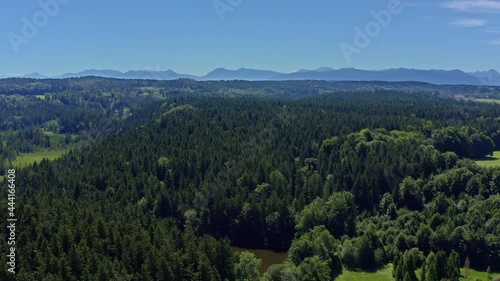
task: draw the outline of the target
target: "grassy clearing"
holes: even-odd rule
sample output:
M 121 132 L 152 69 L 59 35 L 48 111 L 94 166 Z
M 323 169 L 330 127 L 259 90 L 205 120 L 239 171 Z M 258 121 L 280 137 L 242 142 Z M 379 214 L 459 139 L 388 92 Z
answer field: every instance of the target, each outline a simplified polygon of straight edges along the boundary
M 375 272 L 355 272 L 344 269 L 342 275 L 335 279 L 335 281 L 363 281 L 367 280 L 374 281 L 394 281 L 394 278 L 392 276 L 392 271 L 393 267 L 392 264 L 388 264 L 383 268 Z M 483 281 L 487 281 L 487 273 L 478 271 L 471 269 L 469 270 L 469 274 L 467 278 L 465 278 L 465 270 L 461 268 L 461 274 L 460 281 L 474 281 L 478 278 Z M 420 271 L 419 270 L 415 271 L 418 278 L 420 275 Z M 500 276 L 498 273 L 493 273 L 492 277 Z
M 50 131 L 42 130 L 44 134 L 45 135 L 51 137 L 52 137 L 59 135 L 55 133 Z
M 174 107 L 169 110 L 165 113 L 165 115 L 173 113 L 178 111 L 187 110 L 195 110 L 196 108 L 191 105 L 187 104 L 186 105 L 182 105 Z
M 474 100 L 478 102 L 489 103 L 493 103 L 500 104 L 500 100 L 496 99 L 476 99 Z
M 484 158 L 476 161 L 476 163 L 482 166 L 487 167 L 496 167 L 500 166 L 500 151 L 495 151 L 493 155 L 494 156 L 486 157 Z
M 460 280 L 473 281 L 477 280 L 477 278 L 478 278 L 483 281 L 488 281 L 487 274 L 486 272 L 482 272 L 471 269 L 469 270 L 469 274 L 467 278 L 465 278 L 465 270 L 463 269 L 461 269 L 461 276 Z M 500 277 L 500 273 L 492 273 L 491 275 L 493 278 L 498 277 Z
M 34 96 L 42 100 L 45 100 L 45 96 L 43 95 L 36 95 Z
M 43 134 L 50 137 L 66 137 L 66 135 L 64 134 L 60 134 L 49 131 L 44 130 L 42 129 Z M 73 140 L 73 141 L 77 139 L 79 135 L 77 134 L 70 134 L 71 140 Z
M 44 159 L 50 160 L 54 160 L 60 157 L 68 151 L 67 149 L 60 149 L 62 150 L 39 151 L 32 153 L 26 153 L 19 155 L 15 160 L 10 163 L 6 163 L 6 169 L 21 168 L 29 166 L 35 163 L 40 163 Z M 0 175 L 0 183 L 4 181 L 7 176 L 5 175 Z
M 392 264 L 388 264 L 383 268 L 377 271 L 373 272 L 361 272 L 351 271 L 344 269 L 341 275 L 334 280 L 338 281 L 363 281 L 367 280 L 374 281 L 382 281 L 395 280 L 392 276 L 392 271 L 393 267 Z
M 44 159 L 53 160 L 58 158 L 62 156 L 68 150 L 63 149 L 63 150 L 40 151 L 39 151 L 32 153 L 28 153 L 22 154 L 15 159 L 9 166 L 13 167 L 14 168 L 18 168 L 25 167 L 31 165 L 36 162 L 38 163 L 42 161 Z

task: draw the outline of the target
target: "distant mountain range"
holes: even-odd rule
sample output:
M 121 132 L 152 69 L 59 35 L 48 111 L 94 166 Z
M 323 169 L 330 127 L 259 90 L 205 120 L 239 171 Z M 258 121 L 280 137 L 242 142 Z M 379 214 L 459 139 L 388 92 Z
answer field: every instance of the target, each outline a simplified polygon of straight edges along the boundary
M 69 78 L 89 76 L 97 76 L 110 78 L 127 79 L 144 79 L 167 80 L 173 80 L 181 78 L 186 78 L 195 79 L 198 77 L 191 75 L 179 74 L 171 70 L 162 71 L 144 70 L 131 70 L 127 72 L 123 73 L 119 71 L 113 70 L 100 70 L 90 69 L 92 70 L 87 70 L 77 73 L 70 73 L 64 74 L 59 77 L 53 77 L 56 78 Z
M 500 73 L 494 69 L 487 71 L 469 73 L 459 70 L 427 70 L 407 69 L 403 68 L 371 71 L 351 68 L 334 69 L 327 67 L 322 67 L 315 70 L 308 70 L 302 69 L 298 71 L 290 73 L 283 73 L 266 70 L 262 70 L 241 68 L 237 70 L 230 70 L 222 68 L 218 68 L 204 75 L 200 76 L 185 74 L 180 74 L 171 70 L 161 71 L 143 70 L 123 72 L 112 70 L 87 70 L 77 73 L 69 73 L 58 76 L 47 76 L 37 73 L 28 74 L 23 77 L 40 79 L 49 78 L 70 78 L 88 76 L 97 76 L 110 78 L 127 79 L 140 79 L 173 80 L 181 78 L 186 78 L 204 81 L 213 80 L 247 80 L 252 81 L 275 80 L 315 80 L 338 81 L 382 81 L 395 82 L 410 81 L 423 82 L 441 85 L 448 84 L 477 85 L 483 85 L 500 86 Z

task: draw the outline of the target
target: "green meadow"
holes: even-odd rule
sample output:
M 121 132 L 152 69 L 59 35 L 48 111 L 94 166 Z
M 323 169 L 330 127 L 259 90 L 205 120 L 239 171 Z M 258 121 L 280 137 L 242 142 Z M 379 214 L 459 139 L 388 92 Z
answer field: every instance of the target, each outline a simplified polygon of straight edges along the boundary
M 374 272 L 363 272 L 351 271 L 344 269 L 342 275 L 335 279 L 337 281 L 363 281 L 367 280 L 372 281 L 391 281 L 395 280 L 392 276 L 392 263 Z M 461 276 L 459 280 L 469 281 L 474 281 L 478 280 L 487 281 L 489 280 L 486 272 L 482 272 L 471 269 L 469 270 L 468 277 L 465 277 L 465 270 L 461 268 Z M 490 277 L 496 278 L 500 277 L 500 273 L 493 273 Z M 417 277 L 420 277 L 420 270 L 417 270 L 416 273 Z
M 341 275 L 334 280 L 338 281 L 358 281 L 362 280 L 379 281 L 394 280 L 392 273 L 392 264 L 390 264 L 385 266 L 385 267 L 374 272 L 351 271 L 344 269 Z
M 62 155 L 68 151 L 64 149 L 59 150 L 39 151 L 31 153 L 24 153 L 19 156 L 13 161 L 9 163 L 6 163 L 6 169 L 18 168 L 22 168 L 31 165 L 35 163 L 40 163 L 44 159 L 50 160 L 54 160 L 62 156 Z M 3 182 L 7 175 L 0 175 L 0 183 Z
M 474 99 L 474 101 L 486 103 L 495 103 L 500 104 L 500 100 L 496 99 Z
M 495 151 L 493 155 L 493 156 L 486 157 L 482 159 L 476 161 L 476 163 L 482 166 L 487 167 L 496 167 L 500 166 L 500 151 Z
M 43 159 L 52 160 L 56 159 L 62 156 L 68 150 L 62 149 L 64 150 L 57 150 L 39 151 L 31 153 L 24 153 L 19 156 L 13 161 L 12 161 L 10 165 L 9 163 L 7 168 L 19 168 L 28 166 L 34 164 L 35 162 L 40 163 Z
M 470 269 L 467 278 L 465 278 L 465 269 L 461 269 L 461 275 L 460 280 L 473 281 L 480 279 L 478 280 L 489 281 L 487 272 L 475 271 L 477 270 Z M 495 279 L 497 278 L 500 278 L 500 273 L 493 273 L 492 272 L 491 277 Z
M 465 98 L 464 100 L 476 102 L 483 103 L 491 103 L 500 104 L 500 99 L 496 99 L 480 98 Z

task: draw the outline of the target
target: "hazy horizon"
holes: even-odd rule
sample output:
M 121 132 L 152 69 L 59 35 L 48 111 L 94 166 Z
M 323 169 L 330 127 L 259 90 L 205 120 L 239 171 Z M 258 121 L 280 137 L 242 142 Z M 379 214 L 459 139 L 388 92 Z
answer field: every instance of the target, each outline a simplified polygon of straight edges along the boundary
M 173 71 L 178 74 L 189 75 L 200 77 L 206 75 L 215 70 L 220 69 L 224 69 L 230 71 L 236 71 L 242 69 L 252 70 L 267 71 L 271 71 L 285 74 L 289 74 L 301 71 L 314 71 L 318 70 L 322 68 L 330 68 L 334 70 L 347 69 L 349 67 L 343 68 L 335 68 L 328 66 L 322 66 L 313 68 L 309 69 L 301 68 L 293 71 L 287 72 L 282 72 L 272 69 L 266 69 L 243 67 L 236 68 L 232 69 L 223 67 L 217 67 L 213 69 L 206 73 L 199 74 L 187 73 L 183 73 L 179 72 L 174 69 L 170 68 L 165 68 L 165 69 L 157 67 L 153 69 L 149 68 L 143 69 L 127 69 L 123 70 L 107 68 L 108 69 L 83 69 L 79 71 L 73 72 L 69 72 L 49 74 L 37 72 L 33 72 L 18 74 L 1 74 L 1 76 L 7 77 L 18 77 L 30 75 L 35 74 L 39 74 L 43 76 L 52 77 L 56 77 L 61 76 L 67 74 L 76 74 L 87 71 L 118 71 L 124 74 L 130 71 L 147 71 L 158 72 Z M 500 70 L 494 69 L 486 69 L 471 71 L 467 71 L 460 69 L 422 69 L 399 67 L 390 67 L 392 68 L 380 69 L 367 69 L 351 68 L 354 69 L 364 71 L 383 71 L 393 69 L 405 69 L 422 70 L 451 71 L 458 70 L 467 73 L 482 72 L 486 72 L 492 70 L 500 72 Z

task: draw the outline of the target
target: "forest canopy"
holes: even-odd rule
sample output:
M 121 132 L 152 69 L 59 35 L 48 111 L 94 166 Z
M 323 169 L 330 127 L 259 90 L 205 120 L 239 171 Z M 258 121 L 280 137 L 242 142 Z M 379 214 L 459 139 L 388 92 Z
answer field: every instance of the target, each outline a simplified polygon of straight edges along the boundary
M 468 259 L 472 269 L 500 271 L 500 167 L 483 168 L 472 161 L 499 151 L 500 105 L 452 99 L 450 86 L 435 86 L 419 83 L 353 83 L 313 81 L 267 82 L 230 81 L 220 82 L 122 80 L 88 77 L 77 79 L 49 80 L 15 79 L 0 80 L 0 100 L 1 176 L 22 155 L 42 150 L 65 149 L 65 156 L 53 161 L 43 160 L 16 171 L 18 230 L 16 243 L 18 260 L 15 276 L 6 271 L 7 256 L 1 255 L 0 280 L 222 280 L 332 280 L 348 269 L 370 271 L 393 263 L 395 280 L 417 280 L 414 270 L 420 269 L 426 280 L 457 279 L 457 269 Z M 234 254 L 230 246 L 288 252 L 286 263 L 272 266 L 262 278 L 258 276 L 259 260 L 249 253 Z M 1 188 L 0 206 L 7 206 L 7 189 Z M 2 211 L 0 217 L 5 237 L 7 213 Z M 485 93 L 470 87 L 471 95 Z M 6 239 L 1 239 L 0 248 L 7 249 Z

